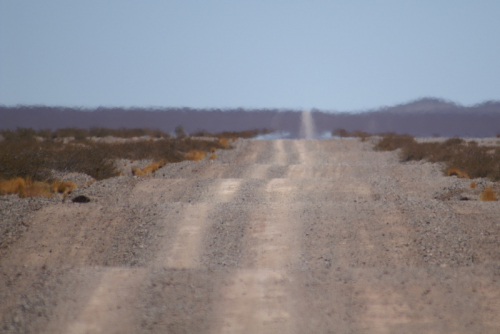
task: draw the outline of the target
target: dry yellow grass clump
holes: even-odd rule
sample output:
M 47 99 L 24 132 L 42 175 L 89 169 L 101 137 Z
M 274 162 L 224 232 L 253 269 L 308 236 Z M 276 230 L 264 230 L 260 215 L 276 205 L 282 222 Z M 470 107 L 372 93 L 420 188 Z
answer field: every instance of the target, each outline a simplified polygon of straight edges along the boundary
M 19 177 L 14 179 L 8 180 L 0 180 L 0 195 L 11 194 L 20 194 L 26 186 L 26 184 L 25 180 Z
M 146 166 L 145 168 L 141 169 L 136 167 L 132 167 L 132 171 L 133 175 L 139 176 L 142 177 L 152 174 L 167 163 L 167 160 L 163 159 L 162 160 L 155 162 L 152 163 Z
M 51 197 L 55 193 L 61 193 L 64 197 L 78 187 L 75 183 L 71 182 L 54 181 L 50 184 L 43 182 L 36 181 L 34 182 L 28 179 L 24 179 L 19 177 L 9 180 L 0 180 L 0 195 L 15 194 L 19 195 L 21 198 L 30 197 L 35 197 L 39 196 L 44 197 Z
M 52 182 L 51 187 L 52 192 L 56 193 L 60 193 L 66 195 L 71 192 L 78 187 L 74 182 L 65 182 L 57 181 L 57 180 Z
M 449 167 L 446 172 L 447 176 L 456 176 L 460 178 L 464 178 L 468 179 L 470 178 L 468 174 L 464 172 L 463 172 L 457 168 L 453 167 Z
M 51 193 L 51 188 L 49 184 L 45 182 L 35 182 L 27 181 L 26 183 L 26 187 L 23 192 L 20 193 L 19 196 L 24 198 L 25 197 L 52 197 L 53 193 Z M 68 194 L 66 193 L 63 195 L 65 196 Z
M 188 159 L 194 161 L 198 161 L 202 160 L 205 156 L 207 154 L 203 151 L 193 150 L 191 150 L 184 156 Z
M 216 151 L 216 147 L 211 147 L 210 150 L 211 153 L 214 153 Z
M 226 138 L 222 138 L 219 140 L 220 144 L 224 147 L 227 147 L 229 144 L 229 140 Z
M 132 174 L 136 176 L 140 176 L 141 177 L 146 176 L 146 175 L 141 169 L 136 167 L 132 167 Z
M 481 193 L 480 200 L 483 201 L 495 201 L 498 199 L 496 195 L 491 187 L 486 187 L 482 194 Z
M 209 160 L 215 160 L 216 158 L 216 154 L 214 153 L 212 153 L 209 158 L 211 159 Z
M 0 195 L 16 194 L 23 198 L 26 197 L 26 193 L 27 181 L 22 178 L 18 177 L 10 180 L 0 180 Z
M 470 183 L 470 188 L 472 188 L 472 189 L 476 188 L 476 181 L 475 183 L 474 181 Z

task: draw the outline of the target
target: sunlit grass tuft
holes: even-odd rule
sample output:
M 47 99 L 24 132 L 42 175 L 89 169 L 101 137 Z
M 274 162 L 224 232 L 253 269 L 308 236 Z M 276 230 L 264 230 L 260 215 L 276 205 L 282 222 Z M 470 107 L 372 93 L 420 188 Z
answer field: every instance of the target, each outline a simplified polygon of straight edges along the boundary
M 470 178 L 468 174 L 462 171 L 457 168 L 453 167 L 449 167 L 446 172 L 447 176 L 456 176 L 460 178 L 464 178 L 468 179 Z
M 203 159 L 205 157 L 206 153 L 203 151 L 195 150 L 191 150 L 184 156 L 188 159 L 194 161 L 199 161 Z
M 133 175 L 139 176 L 142 177 L 149 175 L 150 175 L 155 172 L 160 168 L 167 164 L 167 159 L 163 159 L 156 162 L 154 162 L 146 166 L 145 168 L 141 169 L 136 167 L 132 167 L 132 171 Z
M 229 140 L 226 138 L 222 138 L 219 140 L 220 144 L 224 147 L 227 147 L 229 144 Z
M 51 183 L 51 188 L 52 192 L 57 193 L 66 194 L 71 193 L 75 188 L 76 190 L 77 186 L 74 182 L 64 182 L 56 180 Z
M 498 198 L 497 197 L 495 193 L 491 187 L 486 187 L 484 191 L 482 193 L 480 197 L 480 200 L 483 201 L 497 201 Z
M 15 194 L 17 194 L 23 197 L 26 187 L 26 181 L 23 179 L 19 177 L 9 180 L 0 180 L 0 195 Z
M 18 177 L 10 180 L 0 180 L 0 195 L 16 194 L 22 198 L 29 197 L 51 197 L 56 194 L 62 194 L 64 197 L 78 187 L 74 182 L 68 182 L 54 181 L 50 184 L 46 182 L 38 181 L 34 181 Z

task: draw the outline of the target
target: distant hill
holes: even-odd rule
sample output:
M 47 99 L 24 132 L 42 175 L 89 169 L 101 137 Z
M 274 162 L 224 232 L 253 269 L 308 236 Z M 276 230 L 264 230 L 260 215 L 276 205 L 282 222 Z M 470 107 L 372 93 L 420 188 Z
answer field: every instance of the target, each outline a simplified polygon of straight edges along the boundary
M 405 112 L 408 113 L 415 113 L 442 112 L 446 112 L 460 109 L 462 107 L 452 102 L 441 99 L 435 98 L 423 98 L 421 99 L 402 104 L 390 107 L 381 108 L 377 111 L 387 111 L 399 113 Z
M 18 127 L 30 127 L 36 129 L 52 129 L 68 127 L 150 128 L 173 132 L 176 126 L 182 125 L 188 133 L 203 129 L 211 132 L 236 131 L 258 128 L 272 128 L 276 130 L 289 132 L 293 138 L 299 135 L 301 114 L 299 110 L 279 109 L 226 109 L 158 108 L 153 109 L 143 108 L 102 108 L 88 109 L 41 106 L 0 106 L 0 129 L 14 129 Z M 473 106 L 465 107 L 452 102 L 434 98 L 424 98 L 406 103 L 355 113 L 332 112 L 312 110 L 317 132 L 329 132 L 334 129 L 343 128 L 349 131 L 360 130 L 373 133 L 386 132 L 408 133 L 419 136 L 433 136 L 431 135 L 481 137 L 494 136 L 500 132 L 500 101 L 487 101 Z

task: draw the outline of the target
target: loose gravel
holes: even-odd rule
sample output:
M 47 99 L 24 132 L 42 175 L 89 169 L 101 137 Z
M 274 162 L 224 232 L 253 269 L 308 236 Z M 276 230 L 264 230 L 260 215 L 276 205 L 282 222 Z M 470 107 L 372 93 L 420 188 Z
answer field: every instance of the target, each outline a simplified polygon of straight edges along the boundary
M 470 188 L 470 180 L 443 176 L 440 165 L 421 162 L 399 163 L 396 152 L 373 152 L 373 142 L 347 138 L 316 141 L 294 140 L 237 140 L 234 149 L 218 151 L 216 160 L 190 161 L 166 165 L 150 177 L 140 178 L 124 172 L 122 176 L 96 182 L 85 175 L 56 173 L 61 179 L 76 182 L 80 186 L 66 198 L 19 198 L 13 195 L 0 197 L 0 332 L 11 333 L 240 333 L 306 333 L 499 333 L 500 324 L 500 202 L 483 202 L 478 200 L 484 187 L 491 186 L 499 193 L 499 184 L 476 179 L 476 188 Z M 89 197 L 90 203 L 73 203 L 70 199 L 81 195 Z

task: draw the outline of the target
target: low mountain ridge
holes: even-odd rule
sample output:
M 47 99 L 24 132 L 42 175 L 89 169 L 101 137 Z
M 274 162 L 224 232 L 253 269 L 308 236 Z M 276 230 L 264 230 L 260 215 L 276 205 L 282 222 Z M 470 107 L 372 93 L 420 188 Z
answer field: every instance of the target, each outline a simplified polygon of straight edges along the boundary
M 120 128 L 144 128 L 159 129 L 166 132 L 173 133 L 176 126 L 181 125 L 189 133 L 199 130 L 206 130 L 213 133 L 225 131 L 240 131 L 259 128 L 269 128 L 286 133 L 292 138 L 298 137 L 300 132 L 301 111 L 291 109 L 203 109 L 167 107 L 163 108 L 129 108 L 121 107 L 77 108 L 46 106 L 0 106 L 0 129 L 14 129 L 21 127 L 40 129 L 54 129 L 68 127 L 90 128 L 95 127 Z M 465 106 L 443 99 L 427 97 L 397 105 L 357 112 L 335 112 L 313 109 L 312 113 L 318 134 L 329 133 L 334 129 L 343 128 L 349 131 L 359 130 L 374 133 L 386 132 L 407 133 L 418 136 L 429 136 L 433 135 L 471 137 L 485 137 L 494 136 L 500 133 L 500 101 L 487 101 L 471 106 Z

